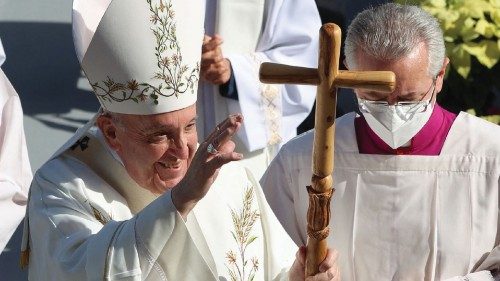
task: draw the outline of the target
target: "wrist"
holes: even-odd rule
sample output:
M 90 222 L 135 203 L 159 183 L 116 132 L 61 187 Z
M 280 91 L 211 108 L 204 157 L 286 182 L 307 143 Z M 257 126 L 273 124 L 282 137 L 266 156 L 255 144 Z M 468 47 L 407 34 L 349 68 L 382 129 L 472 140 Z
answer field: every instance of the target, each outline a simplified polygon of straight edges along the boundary
M 171 192 L 171 196 L 172 202 L 175 207 L 184 220 L 185 219 L 186 219 L 188 215 L 194 207 L 195 206 L 197 202 L 190 194 L 185 192 L 185 189 L 181 186 L 177 186 L 173 188 Z

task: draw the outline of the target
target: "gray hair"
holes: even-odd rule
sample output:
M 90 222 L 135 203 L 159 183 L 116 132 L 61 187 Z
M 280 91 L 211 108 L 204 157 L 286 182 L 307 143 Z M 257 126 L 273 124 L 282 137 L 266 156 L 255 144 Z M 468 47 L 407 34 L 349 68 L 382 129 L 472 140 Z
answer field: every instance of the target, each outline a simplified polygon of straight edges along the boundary
M 412 52 L 419 43 L 424 42 L 427 47 L 429 64 L 428 71 L 431 76 L 436 76 L 439 72 L 443 64 L 445 57 L 445 47 L 443 38 L 443 34 L 438 21 L 431 15 L 417 6 L 403 5 L 392 3 L 388 3 L 375 7 L 369 8 L 358 14 L 349 26 L 345 43 L 345 50 L 346 62 L 349 67 L 356 67 L 356 54 L 359 49 L 365 53 L 377 59 L 390 61 L 402 58 Z
M 101 112 L 100 115 L 103 116 L 111 118 L 115 125 L 122 127 L 126 127 L 125 126 L 121 118 L 121 116 L 119 113 L 115 113 L 107 110 L 103 108 L 101 108 Z

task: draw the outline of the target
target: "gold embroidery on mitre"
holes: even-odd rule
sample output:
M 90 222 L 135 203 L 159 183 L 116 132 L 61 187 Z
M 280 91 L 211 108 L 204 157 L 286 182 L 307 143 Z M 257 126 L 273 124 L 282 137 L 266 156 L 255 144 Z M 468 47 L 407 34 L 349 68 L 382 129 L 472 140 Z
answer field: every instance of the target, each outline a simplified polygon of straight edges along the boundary
M 200 66 L 198 61 L 195 68 L 190 68 L 187 64 L 182 64 L 183 60 L 176 34 L 175 13 L 171 2 L 169 1 L 165 5 L 163 0 L 159 0 L 159 4 L 152 4 L 153 0 L 146 0 L 150 7 L 151 15 L 150 21 L 153 25 L 151 29 L 156 39 L 155 55 L 157 59 L 157 65 L 158 69 L 152 78 L 163 81 L 157 86 L 151 85 L 150 83 L 131 80 L 124 83 L 117 82 L 108 76 L 107 80 L 90 84 L 99 100 L 110 102 L 116 102 L 133 101 L 137 103 L 151 99 L 154 104 L 158 104 L 158 98 L 161 96 L 165 97 L 178 96 L 188 91 L 195 95 L 195 86 L 198 81 Z M 165 93 L 161 91 L 167 91 L 171 93 Z
M 253 187 L 250 186 L 246 188 L 243 199 L 243 208 L 238 212 L 231 208 L 231 213 L 234 229 L 231 233 L 238 246 L 237 254 L 234 250 L 229 250 L 226 254 L 227 263 L 226 266 L 230 275 L 231 281 L 250 281 L 254 279 L 255 275 L 259 268 L 259 262 L 258 258 L 254 256 L 249 261 L 245 252 L 248 246 L 255 241 L 258 237 L 250 234 L 256 221 L 259 219 L 260 215 L 257 210 L 252 209 L 252 205 L 254 197 Z M 249 268 L 248 275 L 245 271 Z

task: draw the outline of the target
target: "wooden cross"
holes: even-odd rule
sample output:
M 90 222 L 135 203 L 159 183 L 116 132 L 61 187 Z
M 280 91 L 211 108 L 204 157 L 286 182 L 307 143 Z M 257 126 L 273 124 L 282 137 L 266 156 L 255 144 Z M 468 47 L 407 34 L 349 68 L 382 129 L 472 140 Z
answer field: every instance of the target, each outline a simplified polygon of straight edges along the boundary
M 330 208 L 330 201 L 334 190 L 332 176 L 334 165 L 334 141 L 337 92 L 337 88 L 360 88 L 383 92 L 393 92 L 395 85 L 395 76 L 393 72 L 387 71 L 347 71 L 339 70 L 339 61 L 341 45 L 341 30 L 337 25 L 329 23 L 322 26 L 320 30 L 319 59 L 317 69 L 291 66 L 272 63 L 262 63 L 260 70 L 260 80 L 264 83 L 317 85 L 314 140 L 312 160 L 312 185 L 307 187 L 309 195 L 309 206 L 307 216 L 307 232 L 308 236 L 307 245 L 306 271 L 305 276 L 312 276 L 319 272 L 319 264 L 326 258 L 327 248 L 327 238 L 329 234 Z

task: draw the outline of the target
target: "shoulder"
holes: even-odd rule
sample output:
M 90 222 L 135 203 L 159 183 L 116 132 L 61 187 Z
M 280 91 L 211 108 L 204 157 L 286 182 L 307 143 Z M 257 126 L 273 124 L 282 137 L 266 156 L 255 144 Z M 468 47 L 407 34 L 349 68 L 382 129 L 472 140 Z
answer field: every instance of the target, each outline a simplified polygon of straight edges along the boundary
M 299 156 L 311 155 L 313 146 L 315 129 L 312 129 L 299 135 L 287 142 L 280 150 L 279 155 L 284 158 L 296 157 Z M 350 112 L 336 119 L 335 127 L 335 147 L 336 151 L 341 150 L 348 150 L 352 145 L 353 137 L 355 141 L 354 131 L 354 127 L 353 123 L 356 112 Z
M 86 203 L 91 203 L 95 206 L 99 206 L 106 210 L 112 208 L 125 208 L 126 202 L 121 195 L 86 165 L 75 158 L 64 155 L 59 156 L 46 162 L 35 174 L 31 188 L 31 193 L 32 199 L 39 199 L 45 203 L 44 206 L 48 208 L 53 207 L 64 202 L 65 206 L 84 206 L 88 207 Z M 59 204 L 55 201 L 62 199 Z
M 498 144 L 498 140 L 500 140 L 500 126 L 497 125 L 462 111 L 457 117 L 450 130 L 447 140 L 447 147 L 451 150 L 467 154 L 500 157 L 500 147 Z

